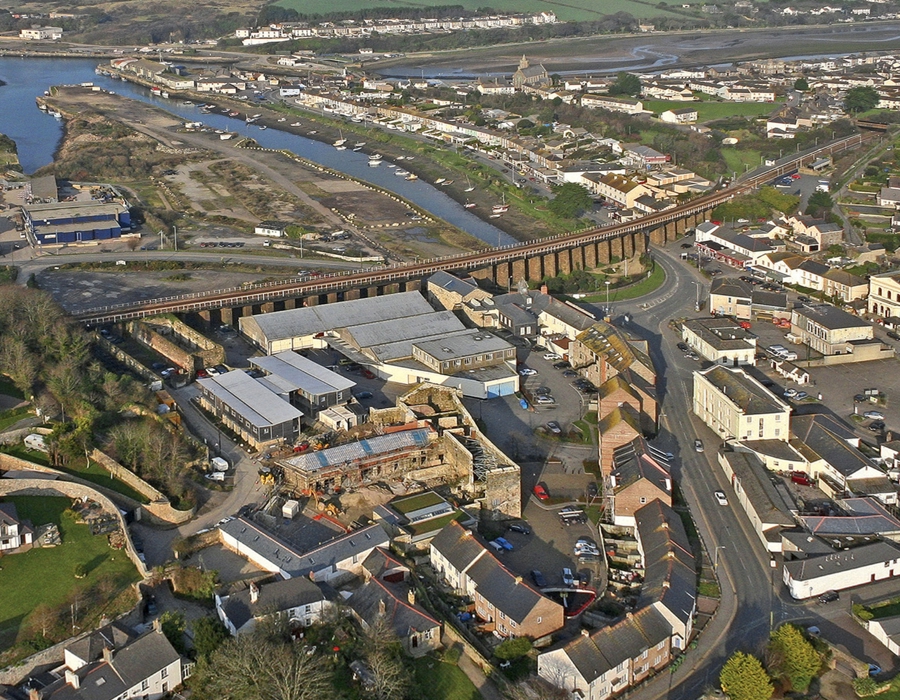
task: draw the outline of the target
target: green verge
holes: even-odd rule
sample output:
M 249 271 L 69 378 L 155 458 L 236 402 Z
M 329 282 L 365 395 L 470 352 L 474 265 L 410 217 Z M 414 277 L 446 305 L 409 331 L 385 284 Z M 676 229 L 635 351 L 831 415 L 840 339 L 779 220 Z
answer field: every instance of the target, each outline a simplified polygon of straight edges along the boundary
M 610 304 L 640 297 L 651 293 L 660 287 L 665 281 L 665 272 L 661 265 L 656 265 L 650 276 L 643 279 L 635 284 L 610 291 L 609 299 Z M 606 291 L 583 298 L 583 301 L 590 303 L 605 304 L 606 300 Z

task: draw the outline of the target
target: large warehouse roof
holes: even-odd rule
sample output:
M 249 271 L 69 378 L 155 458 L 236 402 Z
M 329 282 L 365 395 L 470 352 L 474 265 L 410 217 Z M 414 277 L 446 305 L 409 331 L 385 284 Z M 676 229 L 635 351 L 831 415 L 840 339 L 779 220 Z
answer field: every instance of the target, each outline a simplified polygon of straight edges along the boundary
M 300 389 L 311 395 L 320 395 L 352 388 L 356 383 L 292 351 L 287 351 L 268 356 L 250 358 L 250 363 L 271 374 L 260 381 L 266 384 L 271 384 L 277 394 Z
M 240 319 L 240 324 L 255 323 L 269 342 L 295 337 L 309 336 L 336 329 L 390 319 L 410 317 L 435 312 L 422 295 L 417 292 L 401 293 L 322 305 L 257 315 Z
M 302 417 L 303 413 L 243 371 L 235 370 L 216 377 L 197 380 L 200 385 L 257 428 L 280 424 Z

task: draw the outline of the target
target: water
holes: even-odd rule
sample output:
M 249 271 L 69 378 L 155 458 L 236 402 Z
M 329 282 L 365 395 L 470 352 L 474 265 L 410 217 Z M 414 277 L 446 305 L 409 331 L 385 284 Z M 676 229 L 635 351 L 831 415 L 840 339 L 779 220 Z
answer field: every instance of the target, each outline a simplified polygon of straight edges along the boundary
M 189 121 L 201 121 L 206 125 L 250 136 L 264 147 L 289 150 L 299 156 L 396 193 L 437 217 L 446 221 L 492 246 L 516 244 L 515 239 L 468 211 L 438 188 L 421 180 L 409 181 L 394 175 L 394 170 L 385 163 L 376 168 L 368 168 L 368 156 L 361 152 L 338 151 L 331 145 L 271 128 L 265 130 L 220 113 L 202 114 L 197 106 L 185 106 L 179 101 L 154 97 L 142 86 L 94 74 L 98 61 L 91 59 L 0 58 L 0 77 L 7 85 L 0 87 L 0 131 L 16 141 L 23 170 L 28 174 L 51 162 L 62 135 L 61 122 L 36 108 L 35 99 L 51 86 L 91 82 L 125 96 L 158 106 Z M 288 122 L 306 120 L 302 114 L 297 118 L 288 118 Z M 357 138 L 348 133 L 348 144 L 352 145 Z

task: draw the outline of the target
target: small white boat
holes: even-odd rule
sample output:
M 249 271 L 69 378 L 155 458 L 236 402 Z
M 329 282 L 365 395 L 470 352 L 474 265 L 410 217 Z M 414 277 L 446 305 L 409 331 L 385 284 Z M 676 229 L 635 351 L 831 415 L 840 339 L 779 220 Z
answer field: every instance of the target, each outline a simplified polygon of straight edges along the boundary
M 468 202 L 463 207 L 468 209 L 476 207 L 476 203 Z
M 266 130 L 267 128 L 267 126 L 265 125 L 260 125 L 258 128 L 261 130 Z
M 159 96 L 162 92 L 161 88 L 154 86 L 155 87 L 151 87 L 151 94 L 155 96 Z
M 346 146 L 342 145 L 339 145 L 335 146 L 335 148 L 336 150 L 341 151 L 346 150 Z
M 369 167 L 376 167 L 380 165 L 382 161 L 378 160 L 369 160 L 368 163 Z
M 446 179 L 444 178 L 437 178 L 439 179 L 435 180 L 434 184 L 439 185 L 445 182 Z
M 301 126 L 301 123 L 299 122 L 295 122 L 290 125 L 292 127 L 297 127 Z
M 358 152 L 362 150 L 362 148 L 360 147 L 355 147 L 351 150 L 354 152 Z
M 162 91 L 160 94 L 161 97 L 165 99 L 169 99 L 170 96 L 168 92 L 166 91 Z
M 181 103 L 184 106 L 193 106 L 193 103 L 190 101 L 186 100 Z
M 377 153 L 370 156 L 370 160 L 375 160 L 379 161 L 382 160 L 383 156 L 381 154 Z
M 317 130 L 312 130 L 308 133 L 311 135 L 314 135 L 318 133 Z
M 508 211 L 509 207 L 508 205 L 494 205 L 491 210 L 496 214 L 500 214 L 504 213 Z
M 342 130 L 339 130 L 340 138 L 333 143 L 333 145 L 337 148 L 343 147 L 346 143 L 347 140 L 343 137 Z
M 446 180 L 440 184 L 442 185 L 440 186 L 445 187 L 451 185 L 453 182 L 453 180 Z
M 410 161 L 414 159 L 414 157 L 412 156 L 407 156 L 406 159 L 408 161 Z
M 407 175 L 405 179 L 408 181 L 411 181 L 418 180 L 418 176 L 413 173 L 411 173 Z
M 354 147 L 355 148 L 361 148 L 365 146 L 366 144 L 366 142 L 357 142 Z
M 471 183 L 468 177 L 469 176 L 466 176 L 467 186 L 467 188 L 465 188 L 464 192 L 469 192 L 474 191 L 475 187 L 471 185 Z
M 490 214 L 489 218 L 494 218 L 492 219 L 499 218 L 503 215 L 500 213 Z
M 396 177 L 397 176 L 404 177 L 409 174 L 409 172 L 398 168 L 395 172 Z
M 277 120 L 279 123 L 287 121 L 286 120 L 286 118 L 282 117 Z
M 398 161 L 401 161 L 405 159 L 405 156 L 399 156 L 395 159 Z

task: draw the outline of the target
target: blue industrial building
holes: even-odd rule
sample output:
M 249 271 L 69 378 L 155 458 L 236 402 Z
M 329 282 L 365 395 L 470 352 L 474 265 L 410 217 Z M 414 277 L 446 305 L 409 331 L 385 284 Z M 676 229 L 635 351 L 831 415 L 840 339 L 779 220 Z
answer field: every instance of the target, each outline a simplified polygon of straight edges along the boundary
M 119 238 L 123 232 L 131 231 L 131 222 L 129 208 L 122 202 L 64 202 L 58 203 L 30 205 L 22 208 L 23 221 L 29 241 L 33 244 L 66 244 Z

